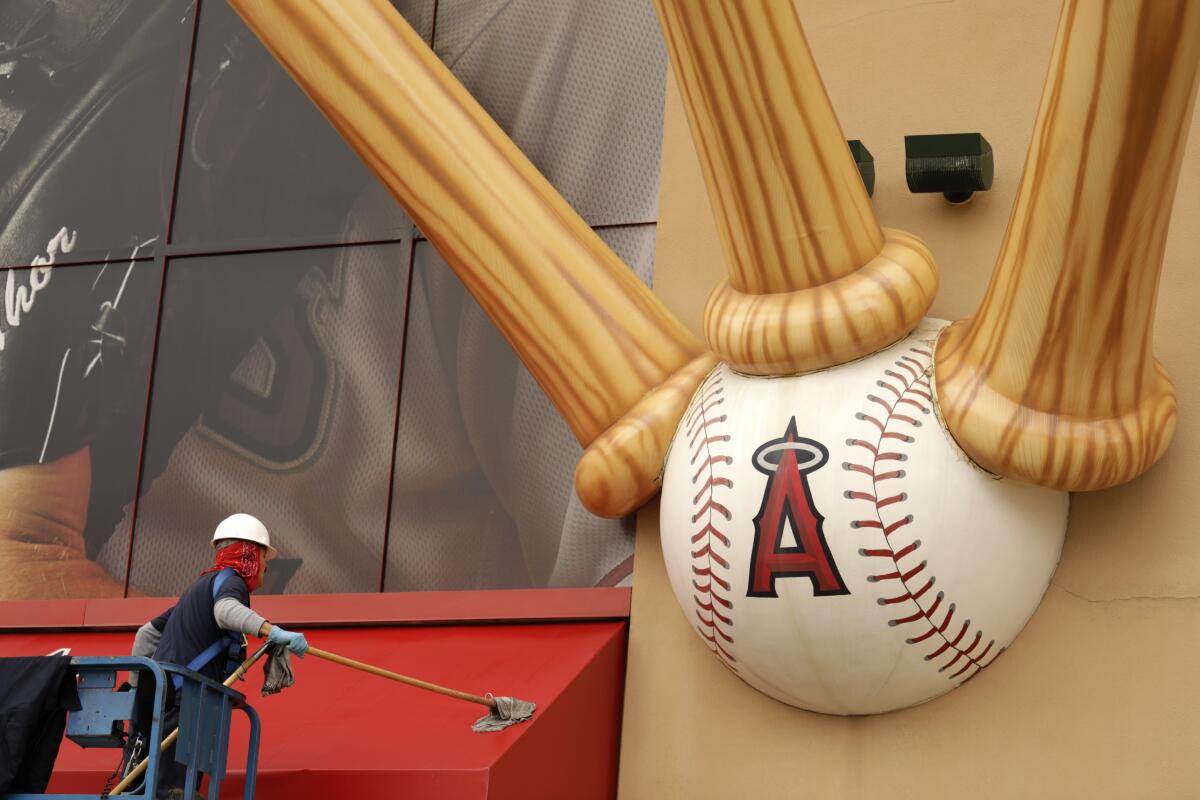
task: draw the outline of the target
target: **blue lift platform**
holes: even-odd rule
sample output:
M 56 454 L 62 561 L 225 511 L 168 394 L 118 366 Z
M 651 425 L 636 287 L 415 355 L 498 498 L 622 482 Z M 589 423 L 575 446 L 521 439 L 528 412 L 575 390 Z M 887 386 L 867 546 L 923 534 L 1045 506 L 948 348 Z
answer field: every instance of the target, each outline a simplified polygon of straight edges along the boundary
M 149 759 L 143 782 L 135 792 L 111 796 L 136 800 L 153 800 L 162 771 L 161 742 L 171 731 L 163 731 L 166 680 L 181 677 L 179 731 L 175 754 L 175 760 L 188 767 L 184 798 L 194 798 L 201 772 L 209 776 L 208 800 L 218 800 L 220 780 L 225 777 L 232 712 L 235 708 L 245 712 L 250 726 L 243 800 L 251 800 L 254 796 L 260 734 L 260 719 L 243 694 L 184 667 L 158 662 L 145 658 L 127 657 L 77 657 L 72 659 L 72 669 L 77 675 L 81 710 L 70 713 L 65 736 L 82 747 L 123 748 L 127 721 L 133 718 L 135 691 L 115 691 L 118 671 L 135 671 L 141 673 L 140 680 L 153 676 L 155 684 L 152 724 L 147 747 Z M 102 800 L 106 795 L 99 791 L 95 794 L 0 794 L 0 800 Z

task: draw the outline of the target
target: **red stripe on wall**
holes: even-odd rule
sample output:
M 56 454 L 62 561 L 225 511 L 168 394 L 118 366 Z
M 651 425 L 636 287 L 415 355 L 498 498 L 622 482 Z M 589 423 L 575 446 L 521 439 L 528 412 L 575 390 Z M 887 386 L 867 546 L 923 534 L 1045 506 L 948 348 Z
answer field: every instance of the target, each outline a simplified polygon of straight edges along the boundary
M 332 626 L 612 620 L 623 620 L 629 617 L 631 588 L 600 588 L 302 595 L 266 595 L 253 598 L 253 607 L 266 618 L 281 625 Z M 120 598 L 112 599 L 0 602 L 0 630 L 120 630 L 137 628 L 175 602 L 174 598 Z

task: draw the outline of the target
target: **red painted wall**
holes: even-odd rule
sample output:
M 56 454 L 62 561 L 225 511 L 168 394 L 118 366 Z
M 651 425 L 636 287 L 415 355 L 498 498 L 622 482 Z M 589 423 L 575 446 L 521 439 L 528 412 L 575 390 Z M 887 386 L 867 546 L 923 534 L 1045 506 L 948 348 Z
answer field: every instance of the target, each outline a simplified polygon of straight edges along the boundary
M 506 625 L 332 628 L 311 631 L 310 643 L 333 652 L 464 691 L 516 696 L 539 704 L 533 720 L 494 734 L 475 734 L 469 727 L 485 708 L 422 691 L 310 657 L 293 662 L 298 684 L 275 697 L 258 697 L 262 674 L 256 669 L 241 688 L 264 719 L 258 798 L 396 797 L 417 798 L 609 798 L 615 796 L 617 759 L 627 627 L 623 622 Z M 0 655 L 39 654 L 70 646 L 74 655 L 128 653 L 130 633 L 0 633 Z M 65 742 L 51 788 L 56 791 L 98 791 L 117 760 L 116 750 L 84 750 Z M 237 720 L 231 745 L 230 768 L 240 768 L 245 753 L 245 723 Z M 222 789 L 225 797 L 240 796 L 241 782 L 236 776 Z

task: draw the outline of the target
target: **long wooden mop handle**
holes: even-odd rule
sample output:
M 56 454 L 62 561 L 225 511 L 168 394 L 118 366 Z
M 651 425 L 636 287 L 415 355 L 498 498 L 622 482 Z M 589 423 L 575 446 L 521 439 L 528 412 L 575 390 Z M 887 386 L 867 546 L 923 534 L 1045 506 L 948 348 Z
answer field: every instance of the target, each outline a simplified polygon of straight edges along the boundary
M 264 643 L 223 682 L 223 686 L 230 687 L 237 681 L 241 679 L 266 651 L 268 645 Z M 109 792 L 109 796 L 123 793 L 137 778 L 146 771 L 150 758 L 144 759 Z M 160 753 L 164 751 L 177 740 L 179 732 L 178 727 L 164 738 L 160 746 Z
M 496 701 L 491 698 L 472 694 L 434 684 L 361 662 L 310 646 L 306 653 L 331 662 L 447 696 L 479 704 L 492 708 L 496 708 Z

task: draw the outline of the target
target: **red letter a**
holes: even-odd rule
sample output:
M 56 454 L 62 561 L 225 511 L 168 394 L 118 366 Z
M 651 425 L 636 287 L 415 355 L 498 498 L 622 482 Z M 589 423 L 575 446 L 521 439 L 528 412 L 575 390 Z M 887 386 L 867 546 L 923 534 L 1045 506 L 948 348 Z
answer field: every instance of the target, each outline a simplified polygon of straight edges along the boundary
M 760 511 L 754 519 L 755 535 L 751 560 L 748 597 L 776 597 L 775 580 L 782 577 L 809 577 L 816 596 L 849 594 L 829 551 L 823 533 L 823 517 L 814 505 L 806 474 L 822 467 L 829 456 L 826 448 L 816 441 L 798 437 L 793 417 L 783 437 L 763 444 L 754 453 L 754 466 L 768 476 Z M 791 525 L 797 546 L 783 546 L 784 525 Z

